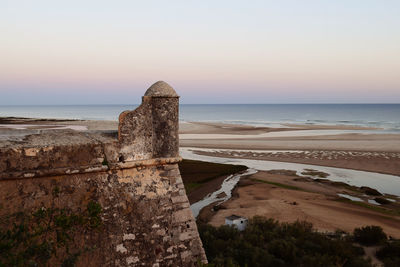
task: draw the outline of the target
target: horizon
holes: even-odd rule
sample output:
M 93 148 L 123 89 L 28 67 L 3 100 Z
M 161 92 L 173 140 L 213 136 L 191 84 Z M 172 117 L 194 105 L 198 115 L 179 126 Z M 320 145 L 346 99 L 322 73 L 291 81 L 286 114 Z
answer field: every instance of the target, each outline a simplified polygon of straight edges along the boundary
M 205 1 L 198 3 L 175 1 L 157 1 L 132 3 L 128 1 L 88 1 L 83 3 L 75 0 L 62 3 L 46 0 L 33 1 L 4 1 L 0 3 L 0 24 L 3 32 L 0 38 L 0 105 L 30 105 L 89 105 L 101 103 L 118 104 L 130 99 L 134 102 L 139 100 L 147 88 L 160 79 L 170 84 L 179 93 L 183 104 L 281 104 L 370 103 L 391 104 L 400 103 L 400 36 L 398 32 L 400 25 L 400 1 L 379 2 L 370 0 L 361 2 L 353 0 L 340 3 L 325 1 L 310 1 L 306 3 L 290 0 L 283 4 L 272 1 L 255 1 L 251 3 L 242 3 L 238 1 Z
M 179 106 L 186 105 L 400 105 L 400 103 L 180 103 Z M 16 104 L 4 105 L 0 105 L 0 107 L 15 107 L 22 106 L 26 107 L 30 106 L 35 107 L 35 106 L 40 107 L 40 106 L 47 107 L 45 106 L 51 107 L 74 106 L 138 106 L 142 103 L 134 103 L 128 104 L 123 104 Z

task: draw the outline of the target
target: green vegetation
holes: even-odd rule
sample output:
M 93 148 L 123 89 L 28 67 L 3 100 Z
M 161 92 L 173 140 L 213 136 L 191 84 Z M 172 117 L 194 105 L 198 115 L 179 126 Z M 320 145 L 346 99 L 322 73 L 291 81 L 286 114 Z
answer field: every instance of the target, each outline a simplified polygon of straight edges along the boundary
M 387 237 L 383 230 L 380 226 L 365 226 L 367 227 L 357 228 L 353 231 L 354 241 L 355 241 L 363 245 L 368 246 L 377 245 L 382 243 L 387 240 Z
M 396 267 L 400 266 L 400 240 L 395 240 L 393 241 L 389 241 L 385 243 L 383 247 L 378 250 L 376 254 L 377 258 L 381 260 L 384 263 L 385 267 Z
M 186 183 L 184 184 L 186 192 L 189 194 L 189 193 L 194 191 L 194 190 L 202 185 L 202 183 Z
M 331 180 L 316 178 L 318 179 L 314 179 L 315 182 L 324 183 L 332 186 L 344 188 L 354 192 L 360 193 L 360 189 L 358 187 L 350 185 L 346 183 L 337 181 L 331 181 Z
M 311 169 L 304 169 L 304 171 L 300 174 L 305 175 L 314 176 L 322 178 L 325 178 L 329 176 L 329 175 L 330 174 L 319 171 Z
M 292 190 L 302 190 L 301 188 L 294 186 L 283 184 L 280 183 L 267 181 L 259 179 L 251 179 L 251 180 L 264 183 L 274 185 L 278 187 L 279 187 Z
M 268 219 L 261 217 L 255 217 L 249 221 L 248 227 L 244 231 L 240 232 L 234 228 L 227 226 L 221 226 L 217 228 L 209 225 L 198 225 L 199 231 L 209 262 L 209 266 L 320 266 L 372 266 L 370 262 L 363 258 L 364 252 L 363 248 L 353 245 L 351 238 L 345 237 L 339 232 L 328 236 L 313 230 L 311 223 L 304 222 L 286 223 L 280 223 L 272 219 Z
M 201 161 L 191 160 L 184 160 L 180 164 L 179 162 L 179 167 L 186 191 L 188 194 L 198 187 L 207 182 L 222 176 L 233 174 L 247 169 L 247 167 L 242 165 L 220 164 Z
M 337 201 L 342 202 L 350 203 L 350 204 L 363 207 L 369 209 L 386 215 L 395 216 L 400 216 L 400 210 L 396 209 L 390 209 L 373 205 L 363 202 L 358 201 L 354 201 L 344 198 L 338 198 Z M 389 217 L 387 217 L 387 219 L 392 219 Z
M 365 193 L 365 194 L 375 196 L 382 196 L 382 194 L 378 191 L 375 189 L 369 187 L 363 186 L 359 188 Z
M 75 213 L 68 209 L 50 208 L 43 207 L 29 214 L 22 213 L 18 213 L 6 216 L 0 217 L 0 266 L 47 266 L 50 259 L 55 258 L 61 263 L 61 266 L 74 266 L 77 259 L 84 252 L 93 248 L 78 249 L 74 246 L 75 236 L 79 233 L 86 233 L 98 228 L 102 225 L 101 215 L 102 209 L 99 203 L 93 202 L 89 202 L 85 211 L 79 213 Z M 55 188 L 52 194 L 59 194 L 57 188 Z
M 266 171 L 267 173 L 281 175 L 285 175 L 290 176 L 301 177 L 299 176 L 298 176 L 296 171 L 292 170 L 278 169 L 272 169 L 274 170 L 270 170 Z
M 393 203 L 392 202 L 384 198 L 380 197 L 376 197 L 374 200 L 378 203 L 384 205 L 389 204 Z

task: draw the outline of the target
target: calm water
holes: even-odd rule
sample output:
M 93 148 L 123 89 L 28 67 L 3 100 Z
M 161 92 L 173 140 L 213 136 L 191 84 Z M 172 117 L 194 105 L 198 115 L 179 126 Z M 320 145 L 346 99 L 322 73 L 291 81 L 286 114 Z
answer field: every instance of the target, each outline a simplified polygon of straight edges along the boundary
M 256 125 L 257 126 L 269 126 L 277 124 L 286 123 L 324 124 L 331 125 L 355 125 L 384 128 L 387 131 L 400 132 L 400 104 L 229 104 L 221 105 L 214 104 L 210 105 L 180 105 L 180 117 L 181 121 L 198 121 L 221 122 Z M 117 120 L 120 113 L 125 110 L 132 110 L 138 105 L 71 105 L 69 106 L 0 106 L 0 116 L 30 117 L 39 118 L 54 118 L 96 120 Z

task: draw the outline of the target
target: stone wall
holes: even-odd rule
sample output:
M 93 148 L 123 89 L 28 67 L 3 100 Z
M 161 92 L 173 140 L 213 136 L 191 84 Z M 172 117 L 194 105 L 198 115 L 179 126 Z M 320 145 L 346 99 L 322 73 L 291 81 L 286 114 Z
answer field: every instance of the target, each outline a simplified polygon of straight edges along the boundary
M 207 261 L 179 172 L 178 115 L 179 97 L 169 85 L 163 82 L 157 82 L 146 91 L 142 105 L 135 110 L 121 113 L 118 133 L 56 131 L 41 135 L 33 135 L 0 147 L 0 217 L 21 213 L 31 213 L 39 209 L 65 209 L 79 213 L 92 201 L 98 203 L 102 206 L 100 227 L 93 231 L 83 230 L 75 233 L 70 250 L 79 252 L 76 266 L 190 266 Z M 60 259 L 53 257 L 50 261 L 51 265 L 60 263 Z

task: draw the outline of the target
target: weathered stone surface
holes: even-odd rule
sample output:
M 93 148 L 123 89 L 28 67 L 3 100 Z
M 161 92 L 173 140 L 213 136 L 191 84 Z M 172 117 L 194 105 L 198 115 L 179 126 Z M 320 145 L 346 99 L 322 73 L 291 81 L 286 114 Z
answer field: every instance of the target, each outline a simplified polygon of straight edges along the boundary
M 152 121 L 151 105 L 150 101 L 143 101 L 142 105 L 132 111 L 125 111 L 120 114 L 119 119 L 119 126 L 118 137 L 121 147 L 119 158 L 120 162 L 152 158 L 152 142 L 153 138 Z
M 176 92 L 170 85 L 163 81 L 159 81 L 155 83 L 145 92 L 145 96 L 158 97 L 178 97 L 178 96 Z
M 21 211 L 30 211 L 42 207 L 68 207 L 76 210 L 87 205 L 89 201 L 99 202 L 103 208 L 104 228 L 98 233 L 80 237 L 88 247 L 96 246 L 95 254 L 83 254 L 78 263 L 78 267 L 91 263 L 87 266 L 96 266 L 113 265 L 117 259 L 120 263 L 129 261 L 132 266 L 144 264 L 150 266 L 155 263 L 165 266 L 172 264 L 176 266 L 196 263 L 198 259 L 205 260 L 204 254 L 193 217 L 188 206 L 184 208 L 178 205 L 174 205 L 171 195 L 178 190 L 177 184 L 182 182 L 176 179 L 176 183 L 170 183 L 170 179 L 159 174 L 165 172 L 164 166 L 151 166 L 139 171 L 135 168 L 109 172 L 71 175 L 2 181 L 0 189 L 0 201 L 3 206 L 0 212 L 0 216 Z M 170 247 L 177 247 L 183 244 L 187 249 L 178 249 L 171 251 Z M 60 188 L 57 198 L 53 193 L 55 187 Z M 187 198 L 183 196 L 178 200 L 183 203 Z M 174 168 L 178 171 L 178 165 L 174 164 Z M 91 258 L 95 255 L 102 255 L 97 258 Z M 132 258 L 138 259 L 132 263 Z
M 174 97 L 172 98 L 152 98 L 153 136 L 153 157 L 175 157 L 179 155 L 179 136 L 178 132 L 179 128 L 179 102 L 178 98 Z
M 147 91 L 143 98 L 142 105 L 133 111 L 124 111 L 119 118 L 119 140 L 121 144 L 120 157 L 120 161 L 127 161 L 143 159 L 166 157 L 177 157 L 179 153 L 179 138 L 178 134 L 179 122 L 179 98 L 175 91 L 166 83 L 161 81 L 152 85 Z
M 80 133 L 69 131 L 50 132 L 45 135 L 29 136 L 22 141 L 10 142 L 0 148 L 0 216 L 21 212 L 29 213 L 43 207 L 68 208 L 77 212 L 85 208 L 90 201 L 97 201 L 103 208 L 101 216 L 103 220 L 102 230 L 94 233 L 82 233 L 74 239 L 75 249 L 96 248 L 79 256 L 77 266 L 194 266 L 198 261 L 207 262 L 197 230 L 195 221 L 191 212 L 177 164 L 180 160 L 178 146 L 178 98 L 174 90 L 165 83 L 159 82 L 149 88 L 144 97 L 142 105 L 133 111 L 126 111 L 121 114 L 118 137 L 116 133 Z M 51 264 L 58 265 L 57 259 L 52 259 Z
M 18 172 L 20 172 L 22 178 L 27 177 L 22 174 L 32 171 L 35 172 L 45 172 L 49 170 L 53 171 L 63 169 L 61 174 L 68 171 L 81 170 L 97 167 L 102 167 L 105 157 L 110 161 L 117 160 L 115 155 L 112 155 L 111 151 L 119 150 L 119 145 L 117 140 L 108 136 L 96 133 L 90 134 L 68 131 L 56 131 L 41 135 L 35 135 L 29 136 L 22 142 L 15 142 L 10 144 L 6 147 L 0 147 L 0 179 L 11 178 L 18 178 Z M 105 147 L 112 147 L 112 149 L 108 149 L 106 154 Z M 12 176 L 10 173 L 16 173 Z

